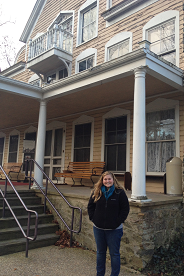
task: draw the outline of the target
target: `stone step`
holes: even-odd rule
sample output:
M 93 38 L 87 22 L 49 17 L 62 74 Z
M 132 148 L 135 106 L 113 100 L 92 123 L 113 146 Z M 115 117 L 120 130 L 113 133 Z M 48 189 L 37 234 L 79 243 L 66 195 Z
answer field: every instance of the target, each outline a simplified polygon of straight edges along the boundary
M 11 206 L 12 209 L 16 216 L 25 215 L 27 214 L 27 211 L 22 207 L 24 206 Z M 29 205 L 26 207 L 30 210 L 33 210 L 37 212 L 38 214 L 42 214 L 44 210 L 44 209 L 43 205 Z M 5 209 L 5 217 L 12 217 L 12 215 L 9 209 L 8 208 L 7 206 Z M 2 217 L 2 213 L 3 209 L 4 208 L 0 207 L 0 217 Z
M 19 239 L 14 239 L 0 242 L 0 256 L 14 253 L 24 251 L 26 250 L 26 238 L 23 238 Z M 54 245 L 59 238 L 59 236 L 54 233 L 52 234 L 38 235 L 36 240 L 34 241 L 30 241 L 29 244 L 29 249 L 31 249 L 48 246 L 53 245 Z
M 0 229 L 15 227 L 17 227 L 17 224 L 14 218 L 13 217 L 10 217 L 6 218 L 0 218 Z M 52 222 L 54 219 L 52 214 L 46 214 L 42 213 L 44 214 L 39 214 L 38 219 L 38 224 L 41 224 L 52 223 Z M 27 215 L 23 216 L 17 216 L 17 218 L 22 227 L 23 226 L 27 225 L 27 221 L 28 217 Z M 32 215 L 31 218 L 30 223 L 32 226 L 35 222 L 35 216 Z
M 19 227 L 15 227 L 13 228 L 9 228 L 1 229 L 0 232 L 0 245 L 1 243 L 1 242 L 6 240 L 7 241 L 9 240 L 22 238 L 24 237 L 22 232 L 21 231 Z M 58 229 L 58 225 L 54 223 L 44 224 L 38 225 L 38 235 L 43 235 L 52 233 L 56 233 L 56 232 Z M 34 236 L 35 225 L 31 225 L 30 228 L 30 232 L 29 236 L 32 237 Z M 27 226 L 24 226 L 22 227 L 25 233 L 27 234 Z
M 35 196 L 31 196 L 27 197 L 23 196 L 25 197 L 21 197 L 21 198 L 23 201 L 25 205 L 38 205 L 36 204 L 40 205 L 41 203 L 41 198 Z M 18 199 L 20 198 L 12 197 L 7 197 L 7 200 L 10 206 L 22 206 L 22 204 L 20 200 Z M 1 198 L 0 198 L 0 205 L 1 207 L 3 203 L 3 199 Z
M 33 190 L 20 190 L 22 191 L 18 191 L 18 194 L 22 197 L 35 196 L 35 191 Z M 14 191 L 7 191 L 6 195 L 7 199 L 9 197 L 17 197 L 17 196 Z M 2 196 L 0 193 L 0 198 L 2 198 Z

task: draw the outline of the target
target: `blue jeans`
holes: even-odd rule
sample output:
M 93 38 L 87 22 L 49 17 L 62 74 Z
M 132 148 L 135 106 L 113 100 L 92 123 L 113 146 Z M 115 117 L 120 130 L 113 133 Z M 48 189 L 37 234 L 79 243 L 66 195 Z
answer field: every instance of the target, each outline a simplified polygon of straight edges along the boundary
M 111 260 L 111 275 L 109 276 L 118 276 L 120 271 L 120 251 L 119 253 L 121 238 L 123 235 L 123 229 L 107 230 L 99 229 L 94 226 L 93 227 L 94 235 L 97 247 L 97 276 L 103 276 L 105 275 L 106 257 L 107 246 L 109 249 Z

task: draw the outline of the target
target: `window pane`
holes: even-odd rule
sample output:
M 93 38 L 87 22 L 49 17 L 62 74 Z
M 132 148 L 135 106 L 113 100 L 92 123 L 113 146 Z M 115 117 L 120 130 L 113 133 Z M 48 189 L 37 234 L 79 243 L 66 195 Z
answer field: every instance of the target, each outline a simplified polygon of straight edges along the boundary
M 147 113 L 146 117 L 147 133 L 147 141 L 166 140 L 175 139 L 175 110 L 173 109 L 171 110 L 166 110 L 148 113 Z
M 116 170 L 116 147 L 115 145 L 113 146 L 106 146 L 105 149 L 105 159 L 107 170 L 117 171 Z
M 81 62 L 79 62 L 79 72 L 80 72 L 87 69 L 86 66 L 86 60 L 85 60 Z
M 86 123 L 88 124 L 84 124 L 76 125 L 75 128 L 75 132 L 74 151 L 74 161 L 79 162 L 83 162 L 90 161 L 90 152 L 91 134 L 91 123 Z
M 119 57 L 129 52 L 129 45 L 130 41 L 129 39 L 124 41 L 123 41 L 117 44 L 110 47 L 109 47 L 108 51 L 109 55 L 109 60 Z
M 54 156 L 61 156 L 62 150 L 62 139 L 63 129 L 56 129 L 55 132 L 54 147 Z
M 88 59 L 87 60 L 87 69 L 91 68 L 92 66 L 93 68 L 93 57 L 92 57 Z
M 171 20 L 171 21 L 161 24 L 155 28 L 155 27 L 149 30 L 148 31 L 148 40 L 152 43 L 150 46 L 150 50 L 154 52 L 159 55 L 171 51 L 175 52 L 175 20 Z M 175 59 L 171 59 L 171 61 L 169 60 L 171 62 L 175 64 Z M 162 57 L 167 59 L 167 56 L 163 55 Z
M 15 136 L 10 136 L 9 153 L 10 152 L 18 151 L 17 150 L 18 144 L 18 135 L 13 135 Z
M 126 145 L 118 145 L 117 148 L 117 171 L 126 171 Z
M 114 118 L 108 119 L 106 119 L 105 124 L 105 161 L 107 165 L 107 169 L 114 171 L 125 171 L 126 169 L 126 145 L 127 125 L 127 119 L 126 115 L 121 117 Z
M 0 152 L 2 155 L 4 148 L 4 137 L 0 138 Z
M 51 154 L 51 144 L 52 134 L 52 130 L 48 130 L 50 131 L 46 131 L 46 135 L 45 148 L 45 156 L 50 156 Z
M 169 62 L 174 63 L 172 64 L 176 64 L 176 52 L 172 52 L 172 53 L 162 55 L 163 58 Z
M 17 160 L 17 152 L 13 153 L 9 153 L 8 163 L 9 162 L 16 162 Z
M 82 35 L 82 42 L 86 42 L 89 38 L 89 26 L 87 26 L 83 28 Z

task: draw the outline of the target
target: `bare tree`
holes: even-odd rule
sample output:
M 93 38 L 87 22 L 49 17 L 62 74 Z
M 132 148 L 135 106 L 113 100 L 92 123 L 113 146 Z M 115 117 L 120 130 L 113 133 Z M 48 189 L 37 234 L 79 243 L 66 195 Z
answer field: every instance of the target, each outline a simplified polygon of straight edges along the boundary
M 0 62 L 4 62 L 3 63 L 6 68 L 12 65 L 15 59 L 16 55 L 16 50 L 14 45 L 14 41 L 12 41 L 12 39 L 7 35 L 5 35 L 0 37 Z M 3 22 L 0 21 L 0 29 L 4 26 L 8 24 L 15 24 L 15 22 L 9 21 L 10 20 Z M 0 19 L 2 14 L 2 9 L 0 5 Z M 0 70 L 1 72 L 1 67 Z

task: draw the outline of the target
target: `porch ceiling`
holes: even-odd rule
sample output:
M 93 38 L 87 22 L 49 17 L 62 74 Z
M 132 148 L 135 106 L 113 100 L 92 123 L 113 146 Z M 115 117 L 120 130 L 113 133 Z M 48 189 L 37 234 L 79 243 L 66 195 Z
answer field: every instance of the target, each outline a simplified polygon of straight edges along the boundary
M 47 119 L 50 119 L 87 111 L 93 109 L 95 109 L 127 102 L 133 102 L 134 92 L 134 76 L 132 75 L 126 77 L 108 82 L 92 87 L 81 90 L 76 93 L 66 94 L 65 93 L 60 96 L 49 101 L 47 105 Z M 31 98 L 5 92 L 0 90 L 0 109 L 1 113 L 0 128 L 1 129 L 38 122 L 39 108 L 39 101 Z M 173 87 L 163 82 L 148 74 L 146 75 L 146 95 L 147 97 L 175 91 Z

